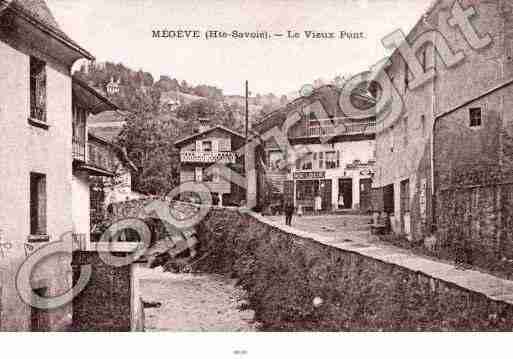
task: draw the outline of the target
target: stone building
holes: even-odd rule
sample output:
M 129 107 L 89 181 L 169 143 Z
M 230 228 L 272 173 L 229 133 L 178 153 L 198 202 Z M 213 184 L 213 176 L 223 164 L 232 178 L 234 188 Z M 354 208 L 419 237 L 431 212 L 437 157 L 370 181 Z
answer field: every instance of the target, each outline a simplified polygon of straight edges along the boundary
M 493 268 L 503 261 L 513 260 L 513 121 L 510 115 L 513 111 L 513 80 L 509 80 L 477 96 L 438 115 L 435 120 L 433 145 L 434 149 L 434 219 L 437 230 L 437 250 L 445 255 L 460 261 Z
M 434 210 L 434 199 L 437 192 L 432 163 L 438 151 L 433 143 L 435 118 L 452 109 L 474 99 L 501 84 L 512 75 L 513 9 L 511 2 L 499 0 L 489 1 L 457 1 L 439 0 L 434 2 L 406 37 L 402 38 L 397 33 L 388 37 L 385 42 L 396 48 L 389 60 L 376 71 L 374 79 L 385 87 L 389 87 L 393 106 L 377 114 L 376 141 L 376 171 L 374 179 L 373 203 L 376 211 L 389 213 L 394 232 L 409 234 L 413 240 L 421 240 L 435 231 L 439 223 Z
M 195 134 L 175 142 L 175 146 L 180 150 L 180 185 L 189 182 L 194 182 L 203 184 L 209 189 L 215 204 L 239 205 L 245 196 L 244 191 L 237 184 L 221 175 L 221 170 L 213 165 L 218 164 L 229 167 L 235 172 L 241 173 L 243 164 L 243 155 L 238 154 L 237 150 L 243 147 L 245 139 L 242 135 L 236 132 L 222 126 L 216 126 L 210 127 L 207 120 L 203 120 L 198 132 Z

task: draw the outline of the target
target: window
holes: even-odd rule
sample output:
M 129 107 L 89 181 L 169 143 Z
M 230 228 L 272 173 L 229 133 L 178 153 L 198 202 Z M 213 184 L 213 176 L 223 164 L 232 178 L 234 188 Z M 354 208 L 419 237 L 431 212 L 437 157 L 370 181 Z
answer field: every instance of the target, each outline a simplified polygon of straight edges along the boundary
M 427 68 L 427 48 L 424 48 L 422 52 L 421 53 L 421 63 L 423 71 L 424 72 L 426 72 Z
M 410 212 L 410 190 L 409 181 L 408 179 L 400 182 L 400 208 L 402 213 L 405 213 Z
M 469 111 L 469 123 L 470 127 L 478 127 L 482 125 L 482 111 L 480 107 L 476 108 L 470 108 Z
M 394 152 L 395 142 L 394 126 L 392 126 L 391 125 L 389 134 L 390 148 L 390 152 Z
M 337 152 L 335 151 L 329 151 L 331 152 L 326 152 L 326 159 L 325 161 L 326 165 L 326 169 L 334 169 L 338 167 L 337 162 Z
M 322 169 L 323 169 L 324 165 L 324 154 L 325 153 L 321 152 L 319 154 L 319 168 Z
M 208 152 L 212 152 L 212 141 L 203 141 L 202 145 L 203 149 L 203 151 Z
M 203 180 L 203 169 L 200 167 L 196 167 L 195 170 L 195 181 L 198 182 L 202 182 Z
M 46 63 L 31 56 L 30 61 L 30 115 L 31 119 L 41 122 L 46 122 Z
M 313 168 L 312 157 L 313 157 L 312 153 L 307 153 L 309 154 L 305 155 L 304 160 L 303 158 L 301 169 L 304 170 L 312 170 Z
M 404 76 L 405 86 L 405 92 L 407 92 L 409 85 L 410 80 L 409 77 L 409 67 L 407 62 L 405 60 L 405 72 Z
M 46 215 L 46 204 L 47 200 L 46 195 L 46 177 L 44 174 L 32 173 L 30 175 L 30 235 L 46 235 L 47 231 L 46 224 L 47 220 Z
M 513 39 L 511 39 L 507 41 L 507 46 L 506 50 L 507 56 L 507 61 L 513 61 Z
M 425 136 L 426 134 L 426 126 L 425 115 L 421 115 L 421 127 L 422 135 Z
M 88 114 L 86 110 L 76 106 L 73 106 L 72 136 L 73 152 L 73 158 L 80 160 L 85 161 L 86 153 L 85 149 L 86 143 L 86 121 Z

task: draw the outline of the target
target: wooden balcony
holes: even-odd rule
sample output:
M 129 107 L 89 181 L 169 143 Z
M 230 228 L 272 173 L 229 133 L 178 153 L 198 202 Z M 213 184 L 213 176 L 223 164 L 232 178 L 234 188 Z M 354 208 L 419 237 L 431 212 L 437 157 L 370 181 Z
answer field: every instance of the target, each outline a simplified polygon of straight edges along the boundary
M 97 176 L 103 176 L 112 177 L 115 175 L 114 162 L 114 157 L 115 155 L 109 148 L 90 141 L 86 143 L 78 140 L 73 139 L 73 165 L 74 170 L 82 171 L 86 171 L 90 173 L 90 175 Z M 87 145 L 87 151 L 85 150 Z
M 347 120 L 333 119 L 335 120 L 327 119 L 324 120 L 319 120 L 317 125 L 311 126 L 313 125 L 308 126 L 301 131 L 295 133 L 290 137 L 295 138 L 311 138 L 331 136 L 342 136 L 375 134 L 376 128 L 376 121 L 354 122 L 348 122 Z
M 180 153 L 180 161 L 183 163 L 213 163 L 234 164 L 236 161 L 236 154 L 233 152 L 220 152 L 198 151 L 185 151 Z
M 88 153 L 87 164 L 95 167 L 101 169 L 108 171 L 113 171 L 113 165 L 114 159 L 112 158 L 114 155 L 109 148 L 99 145 L 93 142 L 88 142 Z
M 86 162 L 86 143 L 85 139 L 81 139 L 77 138 L 74 137 L 72 140 L 72 144 L 73 160 L 76 160 L 82 162 Z

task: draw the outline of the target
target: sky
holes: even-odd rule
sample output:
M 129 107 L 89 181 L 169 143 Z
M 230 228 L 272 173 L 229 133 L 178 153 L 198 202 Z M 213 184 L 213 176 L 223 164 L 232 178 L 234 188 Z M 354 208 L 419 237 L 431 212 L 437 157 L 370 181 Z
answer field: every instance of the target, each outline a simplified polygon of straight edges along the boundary
M 267 94 L 271 92 L 277 95 L 291 93 L 319 78 L 332 79 L 337 75 L 356 74 L 367 69 L 389 53 L 381 44 L 381 39 L 398 28 L 408 32 L 429 5 L 430 0 L 255 0 L 248 1 L 216 0 L 46 0 L 61 27 L 69 36 L 94 55 L 98 61 L 120 62 L 135 70 L 142 69 L 151 73 L 157 81 L 160 75 L 168 75 L 195 85 L 202 84 L 214 85 L 224 90 L 224 94 L 243 94 L 244 80 L 248 80 L 251 93 Z M 208 30 L 227 31 L 264 31 L 287 34 L 288 30 L 302 33 L 301 39 L 275 38 L 267 40 L 215 39 L 152 39 L 152 30 L 199 30 L 203 33 Z M 363 39 L 347 40 L 305 39 L 304 31 L 333 32 L 345 31 L 365 34 Z

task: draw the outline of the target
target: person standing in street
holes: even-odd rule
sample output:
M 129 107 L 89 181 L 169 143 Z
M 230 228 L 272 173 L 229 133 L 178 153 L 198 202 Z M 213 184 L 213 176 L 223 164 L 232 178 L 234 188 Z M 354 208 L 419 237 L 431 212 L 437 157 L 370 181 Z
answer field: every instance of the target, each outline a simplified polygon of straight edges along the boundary
M 292 220 L 294 212 L 294 205 L 292 201 L 288 200 L 286 201 L 285 202 L 284 207 L 285 219 L 286 225 L 291 226 L 292 224 Z

